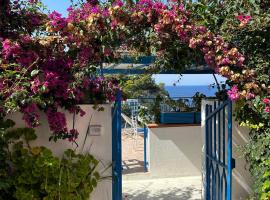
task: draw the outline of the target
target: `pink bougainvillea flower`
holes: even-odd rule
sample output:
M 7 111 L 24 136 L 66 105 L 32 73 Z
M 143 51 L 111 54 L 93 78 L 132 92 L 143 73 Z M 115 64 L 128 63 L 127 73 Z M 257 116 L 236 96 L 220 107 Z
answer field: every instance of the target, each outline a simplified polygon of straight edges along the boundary
M 64 18 L 61 17 L 63 16 L 59 13 L 55 11 L 53 11 L 50 15 L 49 13 L 50 24 L 56 31 L 59 31 L 63 29 L 67 24 L 67 20 Z
M 241 28 L 247 25 L 252 18 L 250 15 L 244 16 L 246 15 L 238 15 L 237 17 L 236 15 L 236 19 L 240 21 L 240 26 Z
M 122 7 L 124 4 L 121 0 L 116 0 L 118 1 L 114 1 L 113 6 L 117 7 L 116 6 Z
M 266 106 L 264 110 L 266 113 L 270 113 L 270 107 L 268 106 L 267 107 Z
M 227 57 L 223 58 L 220 62 L 220 63 L 217 64 L 221 65 L 230 65 L 231 64 L 231 60 Z
M 30 4 L 36 4 L 38 1 L 39 0 L 28 0 Z
M 248 92 L 246 96 L 246 99 L 249 100 L 255 98 L 255 95 L 252 93 Z
M 95 6 L 91 8 L 91 13 L 99 13 L 100 12 L 99 7 Z
M 78 54 L 78 58 L 81 64 L 83 64 L 87 63 L 90 58 L 93 54 L 94 53 L 92 48 L 82 48 L 82 50 L 80 50 Z
M 108 9 L 104 9 L 102 12 L 103 17 L 107 18 L 108 17 L 110 16 L 109 11 Z
M 73 90 L 73 95 L 74 93 L 75 98 L 78 102 L 82 100 L 85 94 L 79 89 L 78 88 Z
M 87 0 L 87 2 L 91 5 L 95 5 L 99 4 L 99 1 L 97 0 Z
M 238 15 L 236 18 L 241 22 L 245 21 L 246 22 L 248 23 L 252 18 L 250 15 L 245 16 L 243 15 Z
M 79 133 L 76 129 L 71 129 L 69 133 L 69 135 L 70 135 L 68 139 L 70 143 L 71 142 L 75 142 L 78 137 Z
M 26 107 L 22 109 L 23 114 L 23 118 L 22 118 L 26 123 L 27 127 L 31 128 L 35 128 L 35 127 L 39 126 L 39 119 L 40 115 L 38 113 L 39 110 L 37 104 L 33 103 L 31 104 Z
M 27 10 L 26 15 L 29 20 L 30 23 L 31 21 L 31 26 L 34 26 L 41 25 L 42 21 L 42 17 L 38 15 L 33 13 L 33 12 L 28 11 Z
M 38 56 L 36 52 L 32 51 L 24 51 L 17 60 L 17 61 L 20 65 L 24 67 L 28 67 L 34 64 L 34 63 L 38 58 Z
M 264 98 L 263 101 L 263 103 L 268 104 L 269 104 L 270 100 L 268 98 Z
M 155 23 L 154 28 L 156 32 L 160 32 L 161 28 L 161 24 L 156 24 Z
M 5 39 L 2 43 L 3 48 L 4 50 L 8 50 L 11 46 L 11 41 L 9 39 Z
M 10 59 L 8 58 L 13 57 L 19 55 L 21 51 L 21 49 L 20 45 L 16 42 L 14 43 L 9 40 L 10 39 L 5 39 L 2 43 L 3 50 L 2 51 L 3 54 L 5 59 Z
M 76 114 L 80 114 L 81 118 L 82 117 L 87 113 L 83 110 L 82 110 L 80 106 L 74 106 L 68 109 L 70 113 Z
M 20 35 L 20 40 L 23 44 L 27 44 L 31 42 L 32 40 L 30 36 L 31 35 Z
M 245 57 L 244 56 L 240 56 L 238 60 L 236 65 L 239 67 L 242 67 L 245 60 Z
M 65 114 L 60 112 L 54 111 L 53 110 L 49 108 L 47 112 L 46 113 L 48 121 L 50 128 L 53 132 L 57 134 L 58 133 L 63 133 L 67 132 L 67 126 Z
M 246 20 L 249 22 L 252 18 L 251 16 L 246 16 Z
M 31 89 L 34 94 L 37 94 L 40 88 L 41 84 L 41 83 L 39 78 L 35 78 L 34 81 L 31 82 Z
M 12 42 L 8 39 L 7 39 L 2 42 L 3 48 L 2 52 L 4 56 L 5 59 L 8 59 L 13 57 L 13 58 L 19 55 L 20 55 L 21 51 L 22 50 L 20 45 L 16 42 Z
M 235 17 L 237 18 L 236 19 L 240 21 L 243 21 L 244 19 L 244 15 L 239 15 Z
M 110 48 L 104 48 L 104 56 L 109 56 L 113 53 L 112 52 Z
M 118 25 L 116 20 L 112 20 L 111 23 L 111 29 L 114 30 L 116 29 L 117 25 Z
M 238 89 L 236 85 L 235 85 L 231 88 L 232 89 L 227 92 L 227 93 L 229 97 L 232 101 L 237 101 L 240 97 L 240 95 Z

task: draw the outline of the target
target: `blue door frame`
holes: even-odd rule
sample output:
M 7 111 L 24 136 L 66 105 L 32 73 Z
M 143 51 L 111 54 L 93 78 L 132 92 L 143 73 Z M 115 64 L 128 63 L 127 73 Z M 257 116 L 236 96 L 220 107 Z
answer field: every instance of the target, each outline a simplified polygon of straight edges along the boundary
M 214 102 L 214 105 L 206 105 L 205 132 L 205 195 L 205 200 L 232 200 L 232 170 L 235 166 L 235 162 L 232 156 L 232 101 L 227 101 L 222 103 L 218 102 Z
M 122 96 L 120 90 L 117 94 L 114 106 L 112 110 L 112 199 L 115 200 L 122 200 L 122 125 L 121 110 L 121 106 Z M 147 152 L 148 136 L 148 129 L 146 125 L 144 125 L 143 133 L 144 135 L 144 168 L 147 173 L 148 170 L 148 164 Z
M 122 141 L 121 143 L 122 138 L 121 131 L 122 133 L 121 113 L 121 104 L 122 96 L 120 91 L 119 91 L 116 96 L 115 104 L 113 109 L 112 112 L 112 199 L 115 200 L 121 200 L 122 198 Z

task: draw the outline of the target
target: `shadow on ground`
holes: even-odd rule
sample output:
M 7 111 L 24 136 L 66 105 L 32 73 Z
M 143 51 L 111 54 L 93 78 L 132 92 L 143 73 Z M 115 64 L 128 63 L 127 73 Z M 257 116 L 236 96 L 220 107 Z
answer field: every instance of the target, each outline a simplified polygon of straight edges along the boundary
M 123 194 L 123 200 L 199 200 L 202 198 L 198 198 L 198 193 L 202 192 L 201 191 L 192 187 L 186 187 L 184 188 L 170 188 L 170 190 L 166 189 L 157 191 L 156 192 L 154 195 L 151 191 L 143 191 L 139 190 L 137 191 L 133 190 L 131 195 L 129 192 L 130 191 L 124 191 L 127 192 Z M 194 194 L 196 194 L 196 197 L 194 197 Z
M 144 162 L 136 159 L 129 159 L 131 160 L 126 160 L 122 162 L 123 172 L 124 175 L 127 174 L 139 173 L 144 172 Z

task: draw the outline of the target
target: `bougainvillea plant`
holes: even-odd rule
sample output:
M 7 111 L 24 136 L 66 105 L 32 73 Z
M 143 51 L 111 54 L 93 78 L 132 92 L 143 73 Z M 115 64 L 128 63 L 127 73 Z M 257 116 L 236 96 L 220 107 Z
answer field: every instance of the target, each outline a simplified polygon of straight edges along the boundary
M 234 44 L 239 50 L 244 53 L 246 59 L 245 64 L 256 71 L 256 82 L 260 88 L 261 92 L 256 94 L 256 97 L 249 100 L 243 99 L 235 102 L 234 113 L 235 119 L 239 122 L 240 126 L 248 127 L 250 131 L 248 143 L 241 147 L 242 153 L 247 162 L 247 165 L 255 181 L 253 185 L 254 197 L 251 199 L 260 199 L 264 200 L 270 198 L 270 186 L 269 182 L 270 164 L 267 160 L 270 156 L 270 139 L 270 120 L 268 100 L 270 96 L 270 53 L 269 55 L 270 47 L 270 0 L 243 1 L 239 0 L 230 0 L 218 1 L 206 0 L 204 7 L 198 5 L 197 9 L 192 13 L 196 13 L 198 19 L 202 19 L 213 32 L 219 32 L 230 44 Z M 203 20 L 205 19 L 212 19 L 210 20 Z
M 43 110 L 47 114 L 50 127 L 56 137 L 73 141 L 79 133 L 75 130 L 67 130 L 66 122 L 64 114 L 59 112 L 57 108 L 63 108 L 77 114 L 85 114 L 77 105 L 84 100 L 87 93 L 94 97 L 104 93 L 103 98 L 113 102 L 115 94 L 119 89 L 117 81 L 102 79 L 90 79 L 95 73 L 96 69 L 104 63 L 116 62 L 123 52 L 134 52 L 152 54 L 157 55 L 157 63 L 172 57 L 172 44 L 179 46 L 180 50 L 188 48 L 191 54 L 202 55 L 207 65 L 218 73 L 228 78 L 232 89 L 227 93 L 233 101 L 249 100 L 261 93 L 263 89 L 254 80 L 255 72 L 244 65 L 245 58 L 237 49 L 226 43 L 222 37 L 211 32 L 205 27 L 197 24 L 191 13 L 184 4 L 173 2 L 166 4 L 157 1 L 147 0 L 140 0 L 136 4 L 124 3 L 118 0 L 111 3 L 102 3 L 90 1 L 68 8 L 68 16 L 64 17 L 56 11 L 46 14 L 40 10 L 39 1 L 15 1 L 11 3 L 7 0 L 2 0 L 1 9 L 6 13 L 0 23 L 12 28 L 0 32 L 1 47 L 0 76 L 1 101 L 3 102 L 1 110 L 6 113 L 18 111 L 23 112 L 23 118 L 29 127 L 35 127 L 39 125 L 39 110 Z M 14 17 L 13 13 L 17 13 L 15 17 L 27 19 L 31 24 L 19 24 L 14 32 Z M 250 22 L 250 16 L 238 16 L 237 18 L 243 26 Z M 265 112 L 269 111 L 266 106 Z M 29 30 L 24 28 L 30 26 Z

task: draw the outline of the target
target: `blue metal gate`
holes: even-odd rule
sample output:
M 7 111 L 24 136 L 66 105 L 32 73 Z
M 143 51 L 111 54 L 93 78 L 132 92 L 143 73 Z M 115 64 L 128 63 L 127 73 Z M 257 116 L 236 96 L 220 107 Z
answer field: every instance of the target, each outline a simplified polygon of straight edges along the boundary
M 121 104 L 122 96 L 121 98 L 121 94 L 120 90 L 117 94 L 115 103 L 112 114 L 112 194 L 113 200 L 121 200 L 122 198 L 122 145 L 121 138 L 122 140 L 121 131 L 122 127 L 121 118 Z
M 227 101 L 222 103 L 218 101 L 213 103 L 212 105 L 206 104 L 205 133 L 205 189 L 205 200 L 232 200 L 232 170 L 235 166 L 235 162 L 232 156 L 232 105 L 231 101 Z

